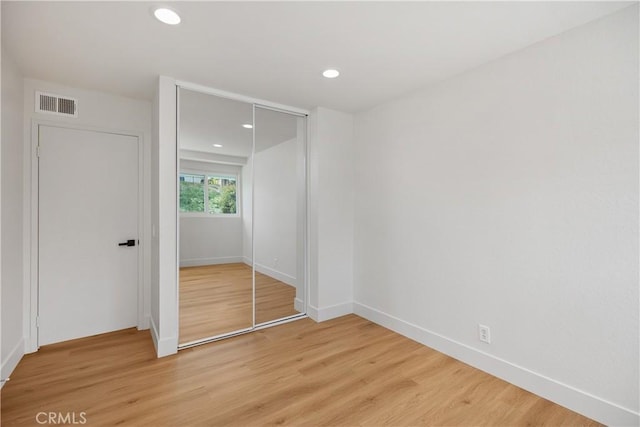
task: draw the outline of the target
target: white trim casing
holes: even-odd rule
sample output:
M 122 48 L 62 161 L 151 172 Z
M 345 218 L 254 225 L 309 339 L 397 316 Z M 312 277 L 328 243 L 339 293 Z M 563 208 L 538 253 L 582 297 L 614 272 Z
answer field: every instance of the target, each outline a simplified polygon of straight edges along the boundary
M 533 371 L 451 339 L 363 304 L 354 302 L 353 306 L 355 314 L 429 347 L 542 397 L 605 424 L 623 426 L 640 424 L 640 414 L 612 403 Z
M 311 258 L 312 254 L 311 247 L 312 242 L 311 233 L 311 169 L 310 165 L 311 153 L 311 118 L 308 114 L 305 124 L 304 162 L 305 192 L 305 207 L 304 218 L 305 222 L 304 239 L 304 249 L 305 247 L 304 259 L 305 265 L 303 283 L 304 289 L 303 302 L 304 312 L 315 321 L 318 321 L 310 315 L 311 308 Z
M 138 139 L 138 242 L 138 305 L 137 330 L 144 330 L 149 329 L 149 317 L 145 311 L 145 264 L 144 259 L 145 251 L 150 250 L 146 245 L 145 222 L 144 212 L 145 204 L 145 164 L 144 151 L 145 145 L 144 136 L 141 132 L 135 135 Z
M 256 108 L 255 103 L 252 103 L 252 124 L 254 125 L 252 129 L 252 144 L 250 160 L 250 170 L 251 172 L 250 177 L 251 181 L 250 185 L 251 191 L 251 210 L 249 213 L 251 224 L 251 234 L 250 238 L 251 244 L 251 252 L 252 282 L 252 329 L 255 329 L 256 321 L 256 280 L 254 260 L 256 259 L 255 242 L 255 220 L 254 216 L 255 202 L 255 164 L 256 142 L 256 129 L 255 125 L 256 121 Z
M 175 193 L 174 197 L 175 203 L 175 255 L 176 265 L 174 290 L 175 294 L 175 320 L 176 342 L 175 351 L 165 354 L 160 351 L 159 345 L 156 345 L 157 358 L 163 357 L 169 354 L 177 353 L 180 348 L 180 268 L 181 264 L 180 257 L 180 225 L 180 176 L 181 172 L 180 161 L 180 127 L 181 123 L 180 116 L 180 87 L 174 78 L 172 87 L 175 91 L 175 148 Z M 160 307 L 162 307 L 161 301 L 158 314 L 160 323 L 162 318 L 165 314 Z M 159 285 L 158 293 L 162 292 Z M 159 141 L 162 135 L 158 135 Z M 163 79 L 161 76 L 161 85 Z
M 30 200 L 25 205 L 25 217 L 29 217 L 29 233 L 25 234 L 25 248 L 29 250 L 28 265 L 24 269 L 29 271 L 25 280 L 24 307 L 24 324 L 28 331 L 25 337 L 25 353 L 31 353 L 38 350 L 38 331 L 36 323 L 38 312 L 38 212 L 39 208 L 38 197 L 38 159 L 37 155 L 38 137 L 38 127 L 41 122 L 32 119 L 31 124 L 30 146 L 25 145 L 25 150 L 28 150 L 25 157 L 30 163 L 30 168 L 25 168 L 25 183 L 30 183 L 30 188 L 25 188 L 26 194 L 24 198 Z

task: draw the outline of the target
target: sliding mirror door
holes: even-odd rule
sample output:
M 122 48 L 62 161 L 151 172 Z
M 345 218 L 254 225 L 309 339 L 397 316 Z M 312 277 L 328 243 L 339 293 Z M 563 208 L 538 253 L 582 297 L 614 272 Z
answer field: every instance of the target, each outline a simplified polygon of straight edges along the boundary
M 306 311 L 306 116 L 178 87 L 178 109 L 179 301 L 179 347 L 184 348 L 305 315 Z
M 306 180 L 305 176 L 306 122 L 305 117 L 255 106 L 255 147 L 252 160 L 254 181 L 253 194 L 253 218 L 255 297 L 255 325 L 267 323 L 305 313 L 305 256 Z
M 179 341 L 182 346 L 223 335 L 248 330 L 253 327 L 253 280 L 250 262 L 252 251 L 250 188 L 252 182 L 250 160 L 253 147 L 253 105 L 180 88 L 178 94 L 179 186 Z

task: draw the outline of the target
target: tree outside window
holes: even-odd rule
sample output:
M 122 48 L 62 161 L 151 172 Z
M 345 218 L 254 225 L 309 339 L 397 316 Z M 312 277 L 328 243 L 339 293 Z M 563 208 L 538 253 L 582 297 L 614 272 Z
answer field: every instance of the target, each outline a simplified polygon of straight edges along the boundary
M 237 190 L 237 178 L 229 176 L 208 174 L 196 174 L 180 173 L 180 212 L 189 213 L 206 213 L 210 215 L 232 215 L 237 214 L 237 204 L 236 200 Z
M 209 214 L 236 214 L 236 178 L 220 177 L 208 176 L 208 183 Z

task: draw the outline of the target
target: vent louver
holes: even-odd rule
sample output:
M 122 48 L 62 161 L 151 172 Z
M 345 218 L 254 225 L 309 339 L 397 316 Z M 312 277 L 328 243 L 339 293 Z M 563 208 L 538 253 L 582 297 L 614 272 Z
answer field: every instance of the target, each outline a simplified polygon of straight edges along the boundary
M 36 101 L 35 99 L 36 112 L 71 117 L 77 117 L 77 100 L 72 98 L 36 91 Z

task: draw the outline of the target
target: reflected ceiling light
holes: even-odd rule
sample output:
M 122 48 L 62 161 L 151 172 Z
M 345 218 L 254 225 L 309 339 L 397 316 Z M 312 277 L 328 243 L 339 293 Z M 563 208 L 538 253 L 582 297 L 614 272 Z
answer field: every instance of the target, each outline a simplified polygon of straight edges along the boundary
M 181 19 L 179 15 L 174 11 L 170 9 L 166 8 L 158 8 L 153 11 L 155 17 L 160 21 L 166 24 L 172 25 L 176 25 L 180 23 Z
M 219 144 L 213 144 L 214 147 L 219 148 L 223 147 L 223 145 Z
M 244 124 L 241 126 L 247 129 L 252 129 L 253 127 L 253 125 L 251 124 Z
M 339 75 L 340 74 L 338 70 L 332 69 L 327 69 L 322 73 L 324 77 L 332 79 L 338 77 Z

